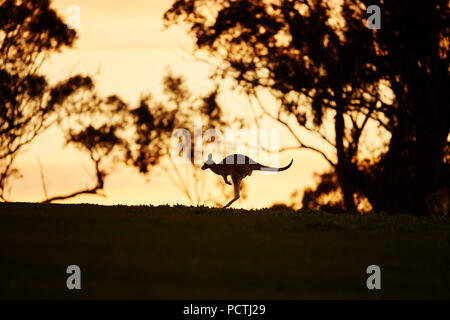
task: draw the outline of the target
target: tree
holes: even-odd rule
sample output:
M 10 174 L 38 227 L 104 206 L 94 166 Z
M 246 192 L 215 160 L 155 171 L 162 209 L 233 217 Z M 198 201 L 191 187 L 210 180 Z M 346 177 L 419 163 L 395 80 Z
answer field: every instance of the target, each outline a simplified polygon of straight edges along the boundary
M 449 2 L 444 0 L 424 1 L 386 1 L 382 6 L 383 16 L 382 32 L 374 33 L 373 45 L 377 50 L 377 59 L 375 65 L 379 74 L 389 82 L 395 96 L 395 103 L 385 114 L 388 119 L 387 124 L 392 135 L 388 150 L 370 171 L 373 182 L 368 184 L 373 186 L 368 190 L 369 196 L 380 210 L 407 210 L 425 213 L 425 196 L 450 182 L 449 146 L 450 118 L 448 103 L 450 98 L 449 55 L 450 31 Z M 382 186 L 389 186 L 385 192 L 378 192 Z M 369 1 L 363 1 L 367 6 Z
M 132 107 L 116 95 L 101 97 L 97 94 L 94 82 L 90 76 L 74 75 L 52 85 L 39 68 L 49 55 L 65 47 L 71 47 L 76 39 L 76 32 L 70 29 L 50 6 L 49 0 L 28 1 L 0 0 L 0 200 L 8 202 L 8 188 L 12 180 L 20 176 L 19 170 L 14 167 L 14 161 L 24 148 L 49 127 L 57 124 L 62 130 L 66 143 L 74 146 L 89 156 L 94 173 L 91 185 L 65 194 L 49 195 L 46 190 L 42 166 L 40 165 L 45 193 L 45 203 L 68 199 L 87 194 L 102 196 L 106 178 L 120 165 L 132 166 L 145 175 L 163 159 L 167 159 L 173 168 L 166 171 L 174 183 L 195 205 L 210 194 L 200 191 L 205 179 L 198 174 L 199 167 L 189 158 L 189 167 L 194 179 L 186 180 L 170 157 L 171 133 L 178 128 L 189 128 L 196 117 L 201 118 L 206 126 L 218 128 L 225 124 L 217 100 L 218 88 L 203 97 L 195 97 L 188 90 L 182 77 L 168 73 L 163 79 L 166 101 L 158 102 L 149 95 L 143 95 L 137 107 Z
M 326 1 L 316 1 L 312 4 L 307 1 L 282 1 L 278 4 L 262 1 L 226 1 L 215 5 L 207 2 L 177 1 L 166 14 L 166 20 L 172 22 L 181 20 L 188 24 L 191 33 L 196 39 L 197 48 L 207 50 L 225 61 L 224 67 L 216 72 L 223 76 L 231 76 L 251 95 L 255 97 L 263 113 L 286 127 L 295 139 L 298 144 L 282 149 L 303 148 L 317 152 L 337 171 L 346 206 L 350 211 L 355 208 L 353 194 L 357 191 L 350 181 L 350 173 L 355 170 L 359 141 L 362 132 L 377 108 L 378 96 L 378 83 L 376 83 L 373 69 L 370 63 L 362 64 L 348 56 L 355 51 L 370 50 L 359 42 L 347 43 L 345 47 L 339 32 L 330 22 L 330 8 Z M 334 149 L 334 154 L 330 155 L 323 149 L 305 143 L 296 126 L 292 125 L 292 119 L 296 120 L 297 124 L 313 136 L 320 138 L 326 146 Z M 258 90 L 264 88 L 280 101 L 279 109 L 270 113 L 258 97 Z M 330 119 L 334 126 L 334 132 L 328 135 L 323 119 Z M 366 106 L 368 112 L 364 113 L 358 112 L 358 105 Z M 367 74 L 367 78 L 363 78 L 357 73 L 362 70 Z M 346 119 L 351 123 L 351 127 L 345 125 Z
M 70 47 L 75 40 L 76 35 L 74 31 L 69 29 L 55 12 L 49 6 L 49 1 L 42 0 L 36 1 L 21 1 L 5 0 L 0 2 L 0 150 L 0 199 L 6 201 L 6 194 L 9 179 L 18 175 L 18 170 L 14 168 L 14 160 L 24 147 L 30 143 L 34 138 L 55 122 L 57 109 L 64 104 L 66 99 L 78 90 L 90 89 L 93 85 L 89 77 L 75 76 L 61 82 L 55 86 L 51 86 L 44 75 L 39 72 L 39 68 L 48 56 L 64 47 Z
M 421 1 L 419 7 L 404 1 L 383 6 L 382 33 L 366 29 L 366 1 L 346 1 L 339 7 L 328 1 L 321 0 L 309 1 L 211 1 L 177 0 L 165 14 L 167 24 L 183 23 L 194 40 L 196 51 L 206 50 L 212 57 L 224 62 L 215 71 L 216 77 L 231 77 L 249 95 L 255 98 L 263 114 L 282 124 L 294 137 L 298 144 L 281 149 L 305 148 L 321 154 L 334 170 L 343 196 L 343 202 L 347 210 L 354 210 L 360 199 L 368 198 L 374 209 L 420 210 L 426 192 L 431 190 L 432 184 L 424 173 L 430 170 L 436 170 L 435 178 L 443 172 L 442 159 L 443 142 L 449 130 L 448 117 L 442 117 L 437 131 L 431 128 L 437 115 L 446 114 L 443 103 L 448 95 L 443 88 L 448 87 L 448 24 L 443 1 Z M 402 183 L 400 193 L 414 196 L 399 197 L 399 190 L 387 188 L 378 174 L 388 167 L 386 160 L 396 153 L 403 153 L 396 143 L 403 140 L 411 141 L 423 153 L 416 161 L 409 157 L 403 159 L 407 165 L 397 157 L 391 162 L 391 169 L 402 164 L 408 172 L 403 181 L 419 176 L 429 181 L 415 191 L 412 183 Z M 393 135 L 388 144 L 388 152 L 376 159 L 368 157 L 361 150 L 362 136 L 369 123 L 375 123 Z M 437 99 L 433 116 L 421 117 L 426 113 L 423 96 L 415 108 L 411 107 L 412 97 L 404 87 L 408 83 L 417 89 L 423 84 Z M 263 88 L 279 101 L 279 108 L 274 112 L 266 109 L 258 94 Z M 434 133 L 416 141 L 415 133 L 407 130 L 409 120 L 422 123 L 422 132 Z M 331 154 L 321 147 L 304 144 L 305 131 L 322 140 L 321 145 L 332 149 Z M 409 28 L 433 39 L 426 45 L 412 45 L 417 35 L 412 36 Z M 408 73 L 408 64 L 423 65 L 417 74 Z M 420 18 L 430 23 L 417 25 L 417 18 L 424 8 L 424 15 Z M 434 87 L 423 82 L 437 75 Z M 402 60 L 402 54 L 411 57 L 406 65 Z M 433 138 L 432 149 L 423 142 Z M 439 70 L 423 76 L 427 69 Z M 410 16 L 409 7 L 414 7 L 414 14 Z M 381 199 L 387 196 L 392 201 L 386 202 Z M 393 67 L 398 61 L 401 67 Z M 428 30 L 419 32 L 420 27 Z M 434 61 L 431 65 L 424 61 Z M 383 174 L 386 182 L 388 174 Z
M 14 161 L 21 151 L 39 135 L 53 125 L 59 125 L 66 139 L 66 144 L 71 144 L 89 155 L 95 172 L 93 185 L 62 195 L 47 195 L 43 202 L 52 202 L 58 200 L 68 199 L 84 194 L 102 195 L 106 176 L 111 173 L 117 163 L 130 161 L 132 156 L 126 133 L 132 121 L 128 106 L 115 94 L 103 99 L 96 94 L 93 80 L 88 76 L 75 75 L 61 81 L 55 85 L 51 85 L 45 75 L 40 72 L 40 66 L 50 55 L 64 47 L 71 47 L 76 39 L 76 32 L 69 28 L 50 6 L 49 0 L 28 1 L 0 0 L 0 179 L 0 199 L 6 202 L 9 182 L 19 176 L 19 170 L 14 167 Z
M 157 101 L 150 95 L 143 96 L 138 107 L 130 111 L 133 119 L 131 126 L 134 130 L 132 141 L 135 151 L 130 162 L 143 174 L 147 174 L 153 166 L 159 164 L 174 186 L 195 206 L 207 202 L 216 204 L 223 198 L 230 197 L 233 192 L 230 188 L 228 192 L 218 177 L 215 184 L 222 187 L 219 198 L 206 189 L 206 182 L 205 175 L 200 173 L 201 164 L 195 162 L 196 153 L 200 153 L 208 141 L 204 141 L 198 146 L 194 140 L 195 135 L 203 136 L 209 128 L 221 129 L 235 121 L 226 120 L 221 108 L 217 101 L 220 87 L 216 87 L 211 91 L 204 95 L 195 96 L 187 87 L 185 78 L 174 74 L 169 70 L 163 79 L 163 91 L 165 99 L 161 101 Z M 177 129 L 184 129 L 190 134 L 189 151 L 185 155 L 184 163 L 178 163 L 172 158 L 173 138 L 172 133 Z M 195 132 L 194 123 L 201 120 L 201 132 Z
M 106 177 L 113 172 L 118 164 L 127 162 L 132 157 L 130 145 L 127 132 L 131 125 L 131 118 L 129 112 L 129 106 L 116 95 L 112 95 L 105 98 L 99 98 L 95 93 L 93 89 L 87 91 L 85 90 L 75 95 L 71 95 L 68 99 L 68 103 L 58 111 L 58 123 L 65 134 L 66 145 L 72 144 L 81 151 L 88 154 L 93 166 L 94 172 L 94 184 L 90 187 L 86 187 L 70 193 L 48 197 L 42 202 L 47 203 L 53 202 L 59 200 L 70 199 L 83 194 L 103 195 L 103 191 Z
M 218 127 L 224 124 L 220 108 L 215 99 L 217 94 L 215 90 L 204 97 L 194 97 L 187 87 L 184 78 L 168 72 L 163 79 L 163 90 L 166 100 L 158 101 L 150 94 L 143 95 L 137 106 L 133 107 L 114 94 L 103 99 L 97 95 L 94 89 L 80 91 L 66 99 L 67 104 L 59 109 L 58 116 L 58 123 L 65 133 L 66 143 L 74 145 L 81 151 L 88 154 L 94 169 L 94 184 L 90 187 L 85 188 L 63 195 L 52 196 L 42 202 L 52 202 L 58 200 L 69 199 L 84 194 L 103 195 L 106 177 L 115 171 L 118 165 L 135 167 L 140 174 L 147 176 L 152 173 L 154 168 L 159 165 L 178 190 L 183 193 L 192 204 L 197 205 L 203 203 L 208 194 L 205 189 L 205 176 L 199 174 L 200 166 L 194 162 L 194 154 L 203 146 L 195 146 L 192 138 L 191 152 L 186 154 L 185 163 L 176 163 L 171 157 L 173 131 L 179 128 L 185 128 L 193 136 L 192 122 L 201 118 L 205 130 L 210 126 Z

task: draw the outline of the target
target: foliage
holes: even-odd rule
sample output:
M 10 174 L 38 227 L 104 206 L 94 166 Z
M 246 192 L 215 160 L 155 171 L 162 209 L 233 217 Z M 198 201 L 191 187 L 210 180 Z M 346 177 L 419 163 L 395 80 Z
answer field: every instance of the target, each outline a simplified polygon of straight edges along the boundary
M 199 163 L 195 163 L 196 158 L 209 141 L 202 141 L 200 146 L 195 140 L 195 136 L 203 136 L 206 131 L 211 128 L 218 130 L 223 129 L 226 125 L 230 125 L 232 121 L 226 119 L 217 100 L 220 90 L 218 86 L 204 95 L 194 95 L 187 86 L 185 78 L 174 74 L 169 70 L 163 78 L 163 91 L 165 99 L 157 102 L 151 95 L 144 96 L 136 109 L 131 110 L 133 121 L 131 127 L 135 128 L 132 141 L 136 152 L 131 162 L 141 173 L 147 174 L 152 166 L 160 164 L 164 172 L 176 188 L 188 199 L 191 204 L 197 205 L 205 203 L 212 203 L 216 204 L 224 201 L 223 199 L 232 197 L 233 191 L 221 183 L 216 183 L 220 190 L 219 195 L 211 193 L 206 187 L 206 177 L 201 172 Z M 188 131 L 190 137 L 189 152 L 185 153 L 186 158 L 182 159 L 184 163 L 176 163 L 172 158 L 173 139 L 172 134 L 177 129 L 182 129 Z M 194 127 L 196 122 L 201 123 L 201 131 Z M 242 188 L 245 196 L 245 184 Z
M 297 144 L 283 149 L 303 148 L 319 152 L 334 170 L 341 190 L 345 207 L 349 210 L 355 210 L 359 199 L 367 198 L 376 210 L 411 210 L 417 213 L 422 212 L 426 193 L 448 182 L 449 166 L 443 164 L 443 152 L 450 126 L 447 108 L 449 80 L 448 69 L 449 30 L 447 1 L 399 1 L 382 3 L 382 30 L 374 31 L 365 27 L 367 1 L 347 0 L 340 5 L 324 0 L 276 1 L 223 1 L 177 0 L 165 14 L 167 25 L 178 23 L 183 24 L 195 42 L 195 51 L 207 51 L 214 58 L 223 62 L 214 70 L 217 78 L 231 77 L 250 97 L 257 101 L 263 114 L 283 125 L 295 139 Z M 362 138 L 368 124 L 373 124 L 390 133 L 392 138 L 386 143 L 387 151 L 375 160 L 362 152 Z M 279 106 L 275 112 L 268 110 L 258 96 L 262 90 L 268 91 L 278 100 Z M 298 129 L 309 132 L 311 136 L 322 139 L 322 144 L 333 149 L 332 153 L 316 146 L 306 144 Z M 294 118 L 297 126 L 291 125 Z
M 8 188 L 8 179 L 18 175 L 18 171 L 13 165 L 14 160 L 21 150 L 54 122 L 57 109 L 61 106 L 70 95 L 79 90 L 89 89 L 92 85 L 89 78 L 78 76 L 72 77 L 54 86 L 50 85 L 45 76 L 39 72 L 39 68 L 48 56 L 64 47 L 71 47 L 76 36 L 74 31 L 67 28 L 63 21 L 49 5 L 49 1 L 44 0 L 32 1 L 5 0 L 0 2 L 0 169 L 0 200 L 6 200 L 6 192 Z

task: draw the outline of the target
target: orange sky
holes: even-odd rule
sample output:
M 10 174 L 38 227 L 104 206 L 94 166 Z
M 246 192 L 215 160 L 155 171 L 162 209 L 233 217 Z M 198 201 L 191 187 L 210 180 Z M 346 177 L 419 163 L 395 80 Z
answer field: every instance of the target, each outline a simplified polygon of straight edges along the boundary
M 190 87 L 194 93 L 205 92 L 211 85 L 207 78 L 209 67 L 205 63 L 197 62 L 184 50 L 190 46 L 189 39 L 179 27 L 162 32 L 162 15 L 172 2 L 165 0 L 138 0 L 122 1 L 100 0 L 55 0 L 52 5 L 63 17 L 67 17 L 67 8 L 71 5 L 78 5 L 81 10 L 81 28 L 75 48 L 53 56 L 43 69 L 53 82 L 75 73 L 99 74 L 95 77 L 101 93 L 106 94 L 116 93 L 135 106 L 140 95 L 149 91 L 157 95 L 161 93 L 161 79 L 167 67 L 187 78 Z M 38 201 L 44 199 L 37 159 L 39 157 L 44 170 L 49 196 L 62 194 L 77 190 L 94 181 L 89 177 L 90 164 L 86 156 L 70 147 L 63 148 L 63 139 L 58 129 L 53 128 L 37 138 L 17 159 L 16 164 L 24 177 L 14 181 L 10 199 L 17 201 Z M 233 207 L 252 208 L 264 207 L 276 202 L 286 201 L 293 190 L 301 189 L 313 183 L 313 173 L 327 168 L 327 163 L 318 155 L 312 152 L 301 150 L 284 153 L 280 157 L 280 166 L 294 158 L 293 166 L 287 171 L 272 175 L 264 175 L 256 173 L 246 179 L 248 186 L 248 199 L 235 202 Z M 121 168 L 118 172 L 110 176 L 106 181 L 105 193 L 107 197 L 81 196 L 65 202 L 86 202 L 108 204 L 189 204 L 187 198 L 174 187 L 162 170 L 156 168 L 147 179 L 139 175 L 131 168 Z M 229 92 L 222 97 L 221 102 L 232 115 L 249 115 L 247 99 L 234 92 Z M 289 145 L 293 142 L 282 128 L 280 145 Z M 214 174 L 210 171 L 203 171 L 201 175 L 208 175 L 208 179 Z M 272 101 L 267 98 L 264 102 L 270 108 Z M 214 188 L 213 180 L 208 180 L 209 188 Z M 266 127 L 276 127 L 271 121 Z

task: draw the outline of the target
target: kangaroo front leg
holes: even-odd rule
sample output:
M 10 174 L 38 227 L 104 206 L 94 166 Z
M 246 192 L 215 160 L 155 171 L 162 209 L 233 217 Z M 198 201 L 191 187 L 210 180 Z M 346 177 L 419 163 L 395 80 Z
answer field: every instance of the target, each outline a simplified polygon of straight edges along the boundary
M 222 175 L 223 179 L 224 179 L 225 183 L 231 185 L 231 181 L 230 183 L 227 178 L 229 176 L 225 175 Z
M 240 180 L 236 181 L 232 181 L 234 182 L 234 197 L 230 202 L 226 204 L 223 208 L 227 208 L 228 207 L 237 200 L 239 199 L 240 195 Z

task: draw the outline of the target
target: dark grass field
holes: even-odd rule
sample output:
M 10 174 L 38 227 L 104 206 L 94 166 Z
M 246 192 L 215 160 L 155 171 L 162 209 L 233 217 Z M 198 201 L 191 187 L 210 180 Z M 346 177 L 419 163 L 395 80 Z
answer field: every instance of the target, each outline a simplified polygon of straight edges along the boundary
M 411 299 L 450 298 L 450 224 L 448 220 L 428 217 L 337 215 L 306 211 L 268 210 L 246 211 L 188 207 L 143 207 L 79 205 L 0 204 L 0 298 L 64 299 L 68 298 L 101 299 Z M 81 267 L 81 290 L 67 290 L 66 285 L 66 267 L 73 264 Z M 373 264 L 381 267 L 381 290 L 368 290 L 366 286 L 366 267 Z

